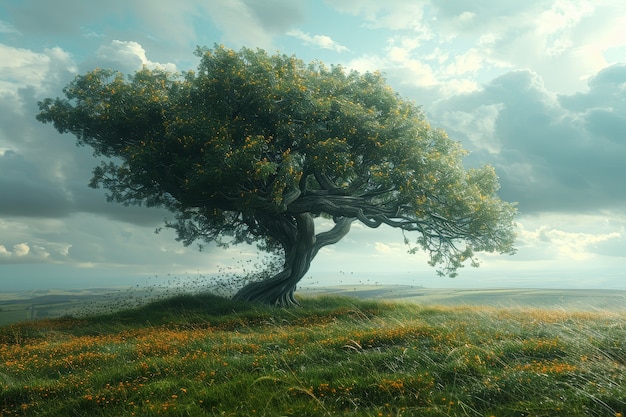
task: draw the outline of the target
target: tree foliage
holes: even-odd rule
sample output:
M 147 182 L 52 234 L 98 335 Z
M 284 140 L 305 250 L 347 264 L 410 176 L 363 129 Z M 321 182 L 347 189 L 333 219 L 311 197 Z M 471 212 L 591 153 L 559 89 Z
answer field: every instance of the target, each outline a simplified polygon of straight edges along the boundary
M 78 76 L 63 91 L 66 97 L 41 101 L 38 120 L 53 123 L 58 132 L 75 134 L 79 144 L 92 147 L 95 155 L 107 160 L 95 168 L 90 186 L 107 188 L 110 201 L 165 207 L 175 214 L 175 220 L 167 223 L 186 246 L 196 240 L 224 245 L 256 242 L 269 251 L 284 251 L 285 269 L 276 276 L 240 290 L 239 298 L 283 304 L 294 303 L 293 290 L 321 247 L 338 242 L 349 230 L 351 222 L 359 221 L 369 227 L 385 225 L 417 233 L 411 250 L 425 250 L 440 273 L 451 275 L 478 251 L 513 253 L 515 206 L 497 198 L 498 181 L 492 166 L 466 170 L 461 162 L 466 152 L 441 130 L 430 128 L 419 107 L 395 94 L 379 73 L 360 73 L 318 63 L 306 64 L 294 57 L 243 48 L 238 52 L 218 45 L 212 49 L 199 48 L 196 53 L 201 60 L 197 70 L 178 75 L 147 67 L 127 77 L 117 71 L 98 69 Z M 324 215 L 336 222 L 331 230 L 315 234 L 313 218 Z

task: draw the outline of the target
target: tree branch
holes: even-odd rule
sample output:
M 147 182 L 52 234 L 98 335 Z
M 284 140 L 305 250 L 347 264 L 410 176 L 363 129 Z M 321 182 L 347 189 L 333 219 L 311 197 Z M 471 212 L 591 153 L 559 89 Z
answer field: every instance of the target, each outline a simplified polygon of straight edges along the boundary
M 331 230 L 317 234 L 311 257 L 312 260 L 321 248 L 325 246 L 337 243 L 340 240 L 349 232 L 352 222 L 356 220 L 355 218 L 341 217 L 335 219 L 335 225 Z

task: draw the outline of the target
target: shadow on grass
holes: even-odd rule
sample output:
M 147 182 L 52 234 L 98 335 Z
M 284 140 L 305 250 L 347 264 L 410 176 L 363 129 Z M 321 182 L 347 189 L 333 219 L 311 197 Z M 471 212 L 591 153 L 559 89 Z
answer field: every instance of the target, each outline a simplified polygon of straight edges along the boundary
M 0 327 L 0 343 L 23 345 L 47 337 L 50 331 L 68 332 L 75 336 L 100 336 L 144 328 L 199 329 L 231 331 L 273 326 L 309 326 L 314 324 L 335 322 L 339 320 L 366 321 L 389 312 L 397 311 L 400 306 L 375 300 L 363 300 L 342 296 L 320 296 L 299 298 L 302 307 L 284 308 L 256 303 L 237 301 L 210 293 L 198 293 L 177 295 L 153 301 L 138 307 L 121 308 L 117 311 L 19 322 Z
M 121 331 L 147 327 L 188 328 L 200 328 L 226 330 L 235 330 L 262 326 L 289 325 L 306 325 L 311 322 L 330 321 L 352 316 L 359 320 L 372 318 L 384 312 L 393 310 L 392 304 L 371 300 L 360 300 L 348 297 L 334 296 L 304 297 L 300 299 L 302 307 L 285 308 L 250 302 L 236 301 L 209 293 L 179 295 L 154 301 L 139 307 L 121 309 L 116 312 L 81 316 L 68 316 L 55 319 L 48 319 L 17 323 L 0 328 L 0 340 L 16 342 L 19 338 L 15 334 L 21 334 L 23 339 L 38 338 L 38 330 L 55 328 L 60 331 L 71 329 L 72 334 L 78 336 L 89 335 L 93 336 L 116 333 Z

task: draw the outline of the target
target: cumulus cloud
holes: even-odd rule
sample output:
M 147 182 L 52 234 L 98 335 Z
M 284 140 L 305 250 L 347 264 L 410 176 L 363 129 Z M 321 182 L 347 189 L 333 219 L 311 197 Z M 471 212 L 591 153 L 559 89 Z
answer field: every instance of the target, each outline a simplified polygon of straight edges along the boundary
M 610 0 L 597 1 L 463 2 L 349 0 L 325 3 L 320 9 L 303 0 L 183 0 L 176 2 L 156 2 L 149 0 L 113 0 L 88 5 L 79 0 L 48 2 L 25 0 L 2 6 L 0 61 L 0 263 L 66 263 L 76 265 L 126 267 L 134 264 L 141 271 L 212 267 L 223 260 L 224 252 L 199 253 L 176 242 L 170 230 L 156 237 L 152 232 L 169 214 L 163 211 L 106 203 L 102 190 L 93 190 L 85 186 L 96 163 L 89 149 L 74 147 L 74 138 L 34 121 L 37 100 L 57 96 L 76 73 L 106 66 L 129 73 L 143 66 L 175 69 L 193 67 L 193 47 L 221 42 L 232 48 L 244 46 L 274 49 L 282 43 L 316 46 L 287 52 L 333 56 L 348 49 L 337 41 L 356 28 L 369 42 L 352 37 L 346 66 L 361 71 L 382 70 L 394 88 L 423 106 L 433 126 L 442 127 L 472 151 L 466 165 L 494 163 L 502 183 L 501 197 L 519 203 L 523 214 L 518 256 L 509 259 L 485 256 L 485 266 L 498 263 L 504 272 L 514 262 L 532 260 L 530 268 L 537 268 L 537 259 L 575 260 L 625 259 L 624 219 L 614 224 L 626 205 L 626 197 L 623 185 L 626 138 L 626 68 L 614 62 L 624 57 L 626 16 L 615 12 L 621 3 Z M 423 255 L 408 256 L 397 230 L 370 230 L 355 223 L 351 233 L 337 245 L 323 249 L 317 267 L 340 269 L 349 263 L 365 273 L 384 274 L 395 268 L 432 275 Z M 580 211 L 596 213 L 603 209 L 610 224 L 583 226 Z M 331 15 L 355 26 L 338 27 L 329 21 L 315 22 L 319 11 L 332 13 L 333 8 L 351 16 Z M 226 253 L 228 259 L 237 257 L 237 250 Z
M 69 54 L 58 47 L 46 49 L 40 53 L 27 49 L 14 47 L 0 43 L 0 72 L 2 76 L 0 80 L 0 95 L 11 95 L 15 101 L 19 89 L 27 87 L 35 89 L 39 93 L 47 90 L 68 78 L 67 75 L 76 73 L 76 67 Z M 14 105 L 21 103 L 15 102 Z
M 610 57 L 621 58 L 626 47 L 626 38 L 620 35 L 626 22 L 624 15 L 615 12 L 616 3 L 612 1 L 593 2 L 587 1 L 483 2 L 437 2 L 429 1 L 411 2 L 390 0 L 385 2 L 369 1 L 348 1 L 332 4 L 335 9 L 361 17 L 377 27 L 394 31 L 393 39 L 412 38 L 417 46 L 408 56 L 426 66 L 435 51 L 447 51 L 439 55 L 441 68 L 434 75 L 443 95 L 450 95 L 487 81 L 483 76 L 505 69 L 522 69 L 531 68 L 539 70 L 548 88 L 564 93 L 571 93 L 584 87 L 584 80 L 592 74 L 613 63 Z M 411 65 L 406 65 L 400 77 L 422 88 L 415 92 L 428 94 L 419 81 L 423 73 L 421 69 L 411 78 Z M 393 78 L 399 63 L 392 64 L 390 54 L 398 52 L 394 49 L 381 58 L 389 62 L 381 68 Z
M 0 58 L 0 65 L 15 65 L 3 75 L 5 90 L 0 95 L 0 243 L 0 262 L 6 264 L 67 263 L 76 265 L 99 263 L 103 265 L 143 265 L 146 271 L 155 267 L 154 252 L 144 249 L 156 243 L 154 229 L 169 215 L 163 210 L 124 206 L 106 202 L 103 191 L 90 189 L 87 185 L 93 166 L 99 164 L 88 149 L 75 147 L 75 138 L 68 135 L 60 135 L 50 126 L 37 123 L 34 117 L 37 111 L 36 102 L 50 95 L 60 95 L 63 85 L 70 81 L 74 74 L 69 69 L 76 65 L 71 56 L 60 49 L 50 49 L 40 53 L 26 49 L 12 48 L 7 51 L 19 58 L 8 64 Z M 193 254 L 195 249 L 189 248 L 186 252 L 187 262 L 199 263 Z M 174 257 L 158 256 L 159 261 L 170 268 Z M 168 234 L 163 237 L 173 248 L 181 246 Z M 129 235 L 120 232 L 132 225 L 134 232 Z M 136 255 L 137 247 L 142 247 L 145 258 Z M 132 52 L 135 45 L 125 44 L 126 50 Z M 142 51 L 136 48 L 135 55 Z M 20 72 L 26 76 L 19 77 Z
M 519 241 L 522 248 L 532 248 L 538 252 L 543 252 L 543 256 L 547 258 L 557 257 L 563 259 L 577 261 L 584 261 L 602 255 L 606 255 L 611 256 L 611 250 L 607 250 L 608 246 L 602 247 L 599 245 L 611 243 L 623 248 L 623 234 L 618 231 L 614 231 L 605 233 L 579 232 L 575 232 L 558 229 L 550 225 L 543 225 L 531 230 L 521 227 L 519 230 Z M 537 259 L 535 254 L 534 259 Z
M 486 66 L 485 63 L 485 58 L 479 50 L 475 48 L 472 48 L 467 51 L 454 57 L 453 62 L 445 68 L 445 74 L 452 76 L 459 76 L 470 73 L 474 73 Z
M 333 2 L 332 7 L 343 12 L 363 17 L 367 23 L 368 27 L 376 29 L 381 28 L 396 30 L 410 30 L 414 32 L 422 33 L 429 37 L 430 29 L 426 26 L 424 17 L 426 7 L 428 2 L 422 1 L 388 0 L 384 1 L 372 0 L 344 0 L 340 2 Z
M 20 242 L 22 243 L 13 244 L 12 249 L 8 249 L 6 244 L 0 244 L 0 264 L 6 265 L 11 264 L 27 264 L 31 263 L 54 262 L 55 260 L 51 258 L 51 254 L 44 247 L 37 244 L 25 242 Z
M 381 254 L 390 254 L 395 252 L 393 248 L 388 244 L 387 244 L 380 242 L 375 242 L 374 247 L 375 251 Z
M 13 246 L 13 253 L 17 256 L 23 256 L 28 255 L 30 251 L 30 247 L 25 243 L 20 243 Z
M 500 111 L 504 108 L 502 103 L 497 103 L 493 104 L 483 104 L 473 108 L 469 108 L 445 111 L 440 120 L 447 126 L 454 127 L 455 131 L 462 132 L 474 148 L 491 153 L 500 153 L 501 147 L 501 143 L 496 134 L 496 125 Z
M 127 41 L 113 40 L 110 44 L 99 47 L 93 59 L 101 66 L 113 68 L 126 73 L 132 72 L 145 66 L 150 69 L 160 68 L 172 72 L 177 72 L 176 64 L 170 63 L 160 63 L 149 60 L 144 49 L 139 43 L 132 41 Z
M 547 89 L 538 75 L 530 71 L 513 71 L 495 79 L 477 91 L 441 100 L 429 109 L 434 119 L 454 136 L 472 144 L 473 155 L 469 159 L 478 162 L 495 161 L 501 178 L 502 188 L 501 194 L 507 199 L 520 202 L 520 209 L 525 212 L 542 211 L 568 211 L 574 208 L 589 210 L 626 205 L 626 193 L 621 183 L 626 174 L 626 166 L 622 163 L 626 158 L 625 113 L 626 89 L 620 88 L 626 81 L 626 67 L 619 65 L 602 71 L 589 82 L 589 92 L 570 95 L 559 95 Z
M 362 73 L 369 72 L 373 72 L 387 67 L 387 63 L 385 58 L 377 54 L 367 54 L 351 59 L 344 65 L 348 68 Z
M 333 40 L 331 37 L 324 35 L 312 35 L 305 33 L 300 30 L 294 30 L 287 32 L 287 35 L 295 37 L 301 40 L 306 44 L 313 45 L 323 49 L 327 49 L 332 50 L 336 52 L 342 52 L 349 51 L 349 49 Z
M 541 70 L 547 87 L 566 93 L 570 93 L 584 86 L 584 77 L 612 63 L 606 57 L 606 50 L 626 45 L 626 39 L 616 33 L 623 27 L 624 19 L 623 14 L 614 12 L 615 2 L 567 1 L 501 2 L 497 4 L 474 2 L 465 4 L 441 3 L 437 5 L 438 23 L 444 25 L 452 36 L 475 42 L 476 37 L 491 40 L 479 50 L 488 59 L 515 68 L 531 68 Z M 469 21 L 460 22 L 455 18 L 463 14 L 465 10 L 473 12 L 475 17 Z M 613 34 L 607 36 L 598 32 Z
M 0 55 L 11 59 L 0 59 L 0 66 L 3 75 L 0 84 L 0 197 L 0 216 L 28 218 L 63 218 L 77 212 L 100 213 L 110 218 L 153 227 L 161 222 L 166 214 L 160 210 L 149 210 L 106 203 L 103 190 L 94 190 L 87 187 L 93 166 L 99 164 L 88 149 L 75 147 L 75 138 L 68 135 L 60 135 L 49 125 L 43 125 L 35 121 L 37 101 L 49 96 L 60 95 L 62 87 L 73 78 L 77 64 L 70 54 L 60 48 L 47 49 L 42 52 L 0 45 Z M 155 64 L 146 58 L 145 51 L 136 43 L 122 43 L 107 46 L 109 55 L 130 62 L 133 56 L 137 57 L 136 65 L 142 63 Z
M 0 256 L 4 256 L 8 257 L 12 256 L 19 257 L 26 256 L 30 252 L 30 248 L 27 243 L 19 243 L 14 245 L 12 251 L 8 250 L 4 245 L 0 245 Z

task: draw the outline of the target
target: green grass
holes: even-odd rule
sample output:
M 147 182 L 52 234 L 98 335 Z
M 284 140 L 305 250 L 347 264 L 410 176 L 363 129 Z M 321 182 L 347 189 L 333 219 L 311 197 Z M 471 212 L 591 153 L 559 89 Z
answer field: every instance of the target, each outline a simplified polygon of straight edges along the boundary
M 450 307 L 366 301 L 344 298 L 304 298 L 300 309 L 281 309 L 234 302 L 208 295 L 169 298 L 137 309 L 99 316 L 31 321 L 0 327 L 0 416 L 30 415 L 45 416 L 323 416 L 327 415 L 380 416 L 626 416 L 626 314 L 509 309 L 481 307 Z

